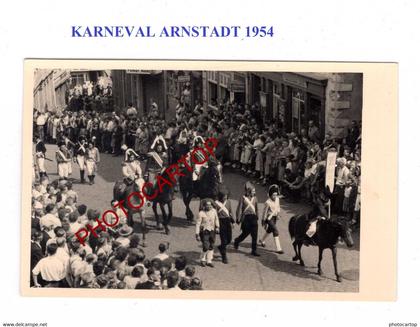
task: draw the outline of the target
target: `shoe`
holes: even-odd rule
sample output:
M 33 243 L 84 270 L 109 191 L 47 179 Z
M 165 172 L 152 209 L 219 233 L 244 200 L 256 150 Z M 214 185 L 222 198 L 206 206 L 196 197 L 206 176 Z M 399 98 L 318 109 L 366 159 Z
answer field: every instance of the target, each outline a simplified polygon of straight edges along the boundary
M 238 250 L 239 244 L 235 242 L 234 241 L 233 247 L 234 245 L 235 250 Z
M 266 245 L 265 242 L 264 242 L 260 240 L 260 242 L 259 240 L 260 246 L 265 248 Z
M 206 262 L 205 261 L 201 261 L 200 263 L 202 267 L 206 267 Z
M 259 257 L 260 255 L 260 254 L 256 252 L 253 252 L 250 254 L 256 257 Z
M 277 251 L 274 253 L 280 254 L 284 254 L 284 251 L 280 250 L 281 251 Z
M 213 263 L 209 262 L 210 263 L 206 263 L 207 266 L 213 268 L 214 268 L 214 267 Z
M 227 257 L 223 257 L 222 260 L 222 261 L 224 264 L 228 264 L 228 260 Z

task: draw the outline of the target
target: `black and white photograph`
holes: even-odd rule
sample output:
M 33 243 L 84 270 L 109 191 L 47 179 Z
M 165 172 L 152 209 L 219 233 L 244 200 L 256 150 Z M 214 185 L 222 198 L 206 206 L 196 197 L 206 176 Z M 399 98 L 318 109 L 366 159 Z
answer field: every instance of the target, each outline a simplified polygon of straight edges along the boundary
M 24 283 L 30 288 L 96 289 L 105 290 L 218 291 L 336 292 L 359 293 L 362 216 L 361 208 L 363 87 L 365 74 L 357 72 L 338 72 L 177 70 L 102 69 L 34 68 L 32 90 L 32 153 L 30 217 L 22 217 L 30 242 L 30 258 L 23 258 L 30 267 Z

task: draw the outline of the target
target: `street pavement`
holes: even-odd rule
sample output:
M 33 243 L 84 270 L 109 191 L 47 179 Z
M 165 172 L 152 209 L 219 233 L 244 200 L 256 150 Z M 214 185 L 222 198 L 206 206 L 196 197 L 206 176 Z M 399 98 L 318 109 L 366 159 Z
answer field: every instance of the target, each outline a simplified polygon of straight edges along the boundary
M 294 253 L 287 227 L 289 219 L 294 215 L 304 213 L 309 209 L 308 205 L 291 203 L 281 200 L 282 211 L 281 218 L 277 223 L 279 229 L 281 242 L 284 254 L 280 255 L 275 253 L 275 247 L 272 235 L 267 239 L 265 248 L 259 247 L 260 258 L 251 256 L 251 240 L 250 235 L 236 251 L 231 244 L 228 249 L 229 264 L 223 264 L 219 253 L 215 248 L 214 268 L 199 266 L 201 243 L 195 240 L 195 226 L 187 221 L 185 217 L 185 208 L 178 192 L 173 204 L 174 216 L 171 223 L 171 232 L 169 236 L 153 228 L 156 225 L 151 207 L 146 209 L 146 216 L 147 224 L 151 227 L 147 236 L 147 246 L 144 250 L 148 259 L 158 253 L 158 246 L 160 242 L 170 242 L 170 255 L 185 255 L 188 259 L 189 264 L 195 266 L 197 276 L 202 279 L 204 289 L 211 290 L 245 290 L 268 291 L 342 292 L 358 292 L 359 286 L 359 236 L 354 233 L 353 238 L 356 245 L 352 248 L 348 248 L 343 244 L 338 245 L 338 264 L 343 280 L 340 284 L 335 279 L 332 258 L 329 250 L 325 250 L 322 265 L 324 273 L 323 278 L 317 275 L 318 248 L 311 246 L 302 248 L 302 255 L 307 267 L 302 267 L 292 260 Z M 122 178 L 121 170 L 122 156 L 114 157 L 109 154 L 101 154 L 101 160 L 94 185 L 79 184 L 79 170 L 77 164 L 73 163 L 73 173 L 71 177 L 75 179 L 73 186 L 79 197 L 79 204 L 85 203 L 89 208 L 98 209 L 102 212 L 110 208 L 110 203 L 114 182 Z M 235 213 L 238 199 L 242 194 L 247 178 L 236 172 L 227 169 L 224 173 L 224 181 L 230 190 L 232 207 Z M 260 214 L 267 196 L 266 187 L 256 185 L 259 202 Z M 56 162 L 46 162 L 46 169 L 51 180 L 57 179 Z M 47 145 L 47 154 L 48 158 L 53 158 L 57 146 Z M 191 208 L 196 215 L 198 212 L 198 198 L 192 201 Z M 234 225 L 233 237 L 240 235 L 240 226 Z M 135 215 L 135 232 L 139 230 L 138 217 Z M 263 235 L 264 230 L 259 223 L 259 236 Z M 216 245 L 221 244 L 218 236 Z

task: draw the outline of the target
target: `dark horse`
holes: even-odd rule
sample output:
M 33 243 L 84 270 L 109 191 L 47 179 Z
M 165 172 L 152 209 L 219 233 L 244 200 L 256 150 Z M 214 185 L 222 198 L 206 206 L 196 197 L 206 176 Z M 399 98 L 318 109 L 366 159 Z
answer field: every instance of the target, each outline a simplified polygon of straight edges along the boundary
M 134 192 L 143 193 L 135 182 L 126 180 L 123 181 L 117 181 L 114 186 L 113 192 L 114 194 L 114 199 L 120 201 L 124 200 L 123 205 L 128 214 L 127 219 L 130 226 L 134 225 L 133 216 L 135 213 L 139 213 L 143 232 L 143 239 L 145 239 L 145 234 L 146 224 L 143 212 L 149 202 L 143 194 L 143 199 L 135 195 L 130 197 L 130 195 Z M 162 229 L 162 225 L 168 235 L 169 233 L 169 228 L 168 226 L 172 217 L 172 211 L 173 189 L 168 185 L 163 185 L 160 193 L 156 180 L 152 187 L 145 187 L 144 191 L 147 193 L 146 195 L 153 199 L 151 202 L 156 221 L 157 227 L 160 231 Z M 157 207 L 158 203 L 161 210 L 163 219 L 161 221 L 157 211 Z M 131 207 L 128 203 L 128 197 L 130 198 Z M 165 209 L 165 204 L 168 208 L 168 213 Z M 157 196 L 153 197 L 154 193 Z
M 215 200 L 218 194 L 219 189 L 222 182 L 222 176 L 217 162 L 209 159 L 209 165 L 207 168 L 203 167 L 198 180 L 193 181 L 192 173 L 184 166 L 180 167 L 181 172 L 186 176 L 179 176 L 179 185 L 182 198 L 186 208 L 186 216 L 188 221 L 192 221 L 194 216 L 194 215 L 190 208 L 190 202 L 195 197 L 199 197 L 200 199 L 207 198 L 211 198 Z
M 344 219 L 318 219 L 316 233 L 312 238 L 312 245 L 317 245 L 319 250 L 318 271 L 318 275 L 322 276 L 323 272 L 321 266 L 322 257 L 324 249 L 331 249 L 333 260 L 335 273 L 337 281 L 341 283 L 342 279 L 338 272 L 337 263 L 337 250 L 336 248 L 339 238 L 343 239 L 348 247 L 353 247 L 353 242 L 350 229 L 346 220 Z M 306 233 L 309 224 L 312 219 L 317 219 L 311 212 L 310 214 L 300 215 L 292 217 L 289 222 L 289 230 L 296 256 L 293 258 L 293 262 L 299 260 L 301 266 L 304 266 L 304 262 L 301 255 L 301 248 L 303 244 L 308 244 L 308 237 Z
M 174 197 L 174 192 L 173 185 L 163 184 L 161 186 L 161 190 L 155 180 L 152 188 L 145 188 L 145 190 L 150 197 L 152 197 L 157 194 L 152 201 L 152 207 L 155 217 L 158 230 L 162 230 L 162 224 L 167 236 L 170 232 L 169 227 L 173 214 L 172 206 L 172 202 Z M 160 218 L 157 211 L 157 207 L 158 203 L 162 214 L 162 221 Z M 169 177 L 164 174 L 161 174 L 162 177 L 169 181 L 170 181 Z M 168 208 L 166 212 L 165 206 Z

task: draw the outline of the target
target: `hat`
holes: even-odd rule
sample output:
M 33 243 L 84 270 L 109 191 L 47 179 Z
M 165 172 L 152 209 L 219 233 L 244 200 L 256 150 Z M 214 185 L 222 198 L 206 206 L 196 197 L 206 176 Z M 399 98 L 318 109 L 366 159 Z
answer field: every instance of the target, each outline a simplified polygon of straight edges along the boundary
M 119 235 L 123 237 L 125 237 L 131 235 L 133 232 L 133 228 L 129 226 L 126 224 L 122 226 L 118 231 Z
M 199 210 L 201 210 L 205 207 L 203 206 L 208 202 L 210 202 L 212 205 L 214 209 L 216 206 L 214 200 L 210 198 L 205 198 L 200 201 L 200 206 Z
M 275 193 L 279 194 L 279 189 L 278 185 L 274 184 L 270 186 L 268 190 L 268 192 L 269 196 L 270 196 Z
M 249 181 L 248 180 L 245 184 L 245 191 L 248 192 L 252 190 L 255 190 L 255 186 Z
M 218 197 L 221 198 L 225 196 L 226 195 L 228 195 L 228 197 L 230 193 L 228 188 L 226 186 L 222 185 L 219 188 L 219 190 Z

